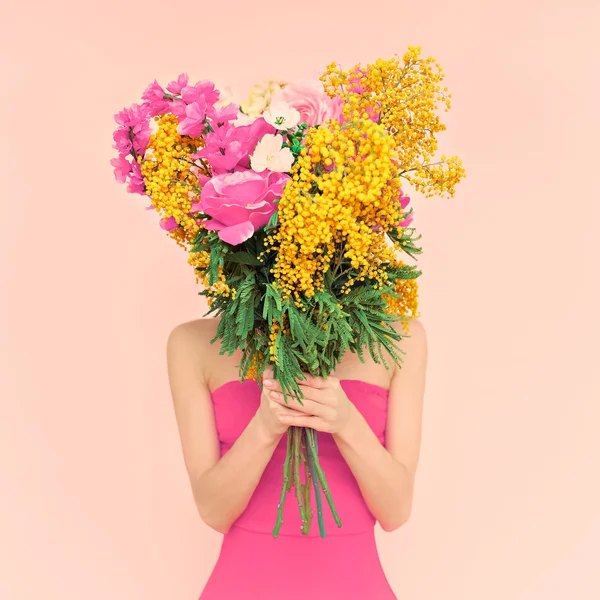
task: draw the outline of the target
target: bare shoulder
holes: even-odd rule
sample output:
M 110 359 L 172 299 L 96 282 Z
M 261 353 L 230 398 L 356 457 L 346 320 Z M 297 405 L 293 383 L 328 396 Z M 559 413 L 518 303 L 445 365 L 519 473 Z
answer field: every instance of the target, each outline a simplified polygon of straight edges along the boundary
M 167 344 L 167 361 L 170 369 L 176 364 L 194 370 L 205 379 L 204 375 L 210 368 L 214 351 L 211 342 L 216 333 L 218 321 L 213 318 L 205 318 L 188 321 L 180 324 L 173 328 L 168 337 Z
M 186 344 L 192 344 L 197 347 L 201 347 L 206 345 L 210 345 L 210 341 L 216 333 L 218 320 L 213 318 L 203 318 L 185 322 L 175 326 L 169 335 L 168 343 L 177 345 Z
M 406 331 L 401 321 L 394 323 L 394 329 L 403 336 L 401 341 L 399 342 L 399 346 L 405 354 L 403 362 L 409 361 L 413 364 L 417 364 L 424 367 L 427 361 L 428 349 L 427 333 L 424 324 L 418 319 L 411 319 L 408 323 L 408 331 Z

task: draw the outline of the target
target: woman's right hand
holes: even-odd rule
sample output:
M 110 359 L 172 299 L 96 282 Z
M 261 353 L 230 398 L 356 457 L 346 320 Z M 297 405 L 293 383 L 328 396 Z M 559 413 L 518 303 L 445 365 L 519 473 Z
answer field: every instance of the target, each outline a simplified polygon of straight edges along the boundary
M 261 430 L 265 433 L 269 440 L 276 441 L 287 431 L 289 425 L 284 424 L 279 420 L 279 416 L 287 414 L 299 415 L 299 411 L 293 409 L 282 405 L 269 397 L 270 391 L 267 387 L 263 385 L 259 408 L 256 413 L 255 418 L 261 426 Z M 271 367 L 267 367 L 262 376 L 263 382 L 267 379 L 273 379 L 273 371 Z

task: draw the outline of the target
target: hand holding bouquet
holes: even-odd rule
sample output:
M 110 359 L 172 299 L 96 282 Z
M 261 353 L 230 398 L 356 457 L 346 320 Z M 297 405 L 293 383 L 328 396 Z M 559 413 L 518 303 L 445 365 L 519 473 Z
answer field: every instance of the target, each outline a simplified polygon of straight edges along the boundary
M 348 350 L 363 359 L 367 351 L 375 362 L 389 366 L 386 356 L 401 364 L 400 335 L 392 323 L 417 317 L 417 269 L 402 259 L 420 254 L 408 198 L 401 186 L 403 180 L 425 195 L 453 194 L 465 171 L 456 156 L 433 161 L 437 148 L 436 134 L 445 129 L 436 113 L 439 102 L 449 108 L 450 97 L 440 85 L 444 75 L 434 59 L 420 57 L 420 48 L 411 47 L 402 59 L 395 58 L 345 70 L 332 63 L 319 80 L 300 84 L 275 82 L 253 92 L 245 105 L 223 104 L 213 82 L 201 81 L 191 86 L 185 73 L 163 89 L 156 81 L 145 89 L 142 105 L 135 104 L 115 116 L 119 127 L 113 137 L 119 156 L 112 161 L 117 181 L 128 184 L 128 191 L 147 196 L 160 217 L 160 225 L 187 253 L 210 306 L 209 313 L 221 316 L 215 341 L 220 340 L 223 355 L 241 351 L 240 378 L 258 378 L 270 366 L 284 402 L 310 402 L 303 392 L 305 376 L 328 377 Z M 337 521 L 341 525 L 318 455 L 316 435 L 310 427 L 290 427 L 282 490 L 274 535 L 279 533 L 285 496 L 294 487 L 303 520 L 303 532 L 307 534 L 312 520 L 311 491 L 314 486 L 320 532 L 324 535 L 321 492 L 325 497 Z

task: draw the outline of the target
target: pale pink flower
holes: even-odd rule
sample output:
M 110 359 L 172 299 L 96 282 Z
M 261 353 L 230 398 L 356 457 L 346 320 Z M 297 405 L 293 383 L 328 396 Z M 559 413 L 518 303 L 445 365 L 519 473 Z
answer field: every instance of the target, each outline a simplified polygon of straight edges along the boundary
M 342 98 L 331 98 L 326 94 L 322 83 L 318 80 L 312 80 L 305 82 L 289 83 L 273 97 L 272 103 L 284 102 L 296 109 L 300 114 L 300 118 L 301 122 L 306 122 L 309 126 L 322 125 L 328 120 L 340 118 L 343 102 Z
M 294 161 L 294 156 L 289 148 L 283 148 L 283 138 L 278 134 L 265 134 L 258 143 L 254 152 L 251 157 L 251 168 L 258 173 L 267 170 L 275 172 L 284 173 L 290 171 Z
M 268 109 L 263 115 L 265 120 L 279 130 L 287 130 L 296 128 L 300 122 L 300 113 L 292 106 L 284 102 L 278 101 L 280 102 L 272 102 Z

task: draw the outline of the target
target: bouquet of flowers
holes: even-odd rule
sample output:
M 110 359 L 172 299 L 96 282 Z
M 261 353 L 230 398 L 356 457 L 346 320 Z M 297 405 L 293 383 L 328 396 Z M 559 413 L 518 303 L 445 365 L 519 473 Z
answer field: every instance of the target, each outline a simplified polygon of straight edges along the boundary
M 111 161 L 117 181 L 127 184 L 127 191 L 147 196 L 160 218 L 160 227 L 185 250 L 213 314 L 221 317 L 214 342 L 220 340 L 222 355 L 240 351 L 239 379 L 258 379 L 270 364 L 288 402 L 303 402 L 299 383 L 307 374 L 328 377 L 346 352 L 355 352 L 363 362 L 366 353 L 389 369 L 388 356 L 401 365 L 400 334 L 393 323 L 417 317 L 417 267 L 402 260 L 420 254 L 409 199 L 402 189 L 403 180 L 425 196 L 453 194 L 464 173 L 461 161 L 453 156 L 433 161 L 438 148 L 436 134 L 445 129 L 436 113 L 439 103 L 449 109 L 451 95 L 440 85 L 444 74 L 435 59 L 421 57 L 421 47 L 409 47 L 406 55 L 344 70 L 336 64 L 329 65 L 319 80 L 300 83 L 270 82 L 253 90 L 245 104 L 224 103 L 212 81 L 200 81 L 192 85 L 184 73 L 163 88 L 155 81 L 146 88 L 140 102 L 115 115 L 114 145 L 119 155 Z M 285 496 L 294 487 L 303 521 L 303 533 L 308 533 L 312 520 L 311 492 L 314 488 L 320 533 L 324 537 L 322 493 L 340 527 L 341 523 L 318 456 L 317 439 L 314 430 L 293 427 L 289 430 L 282 489 L 273 536 L 279 533 Z

